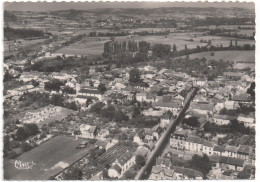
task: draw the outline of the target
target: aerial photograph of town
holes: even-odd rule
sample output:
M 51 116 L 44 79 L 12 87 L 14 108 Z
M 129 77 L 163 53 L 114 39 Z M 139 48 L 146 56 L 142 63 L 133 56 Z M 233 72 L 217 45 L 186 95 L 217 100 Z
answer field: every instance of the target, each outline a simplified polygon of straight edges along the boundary
M 4 2 L 3 7 L 3 96 L 3 180 L 224 180 L 255 179 L 255 132 L 255 3 L 167 2 L 91 2 L 39 2 Z

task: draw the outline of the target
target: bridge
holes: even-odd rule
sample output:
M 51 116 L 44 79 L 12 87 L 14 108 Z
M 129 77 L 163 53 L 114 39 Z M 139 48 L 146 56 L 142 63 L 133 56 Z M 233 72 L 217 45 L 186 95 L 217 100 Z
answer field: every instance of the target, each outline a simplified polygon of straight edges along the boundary
M 188 93 L 185 98 L 184 102 L 183 107 L 179 112 L 178 116 L 172 121 L 167 129 L 160 138 L 156 144 L 154 149 L 148 157 L 146 164 L 139 170 L 135 178 L 135 180 L 143 180 L 148 178 L 150 174 L 152 167 L 155 163 L 157 157 L 161 155 L 162 152 L 165 148 L 169 142 L 170 135 L 175 131 L 176 127 L 182 120 L 185 115 L 186 110 L 189 108 L 190 102 L 194 97 L 197 93 L 198 89 L 199 88 L 193 87 Z

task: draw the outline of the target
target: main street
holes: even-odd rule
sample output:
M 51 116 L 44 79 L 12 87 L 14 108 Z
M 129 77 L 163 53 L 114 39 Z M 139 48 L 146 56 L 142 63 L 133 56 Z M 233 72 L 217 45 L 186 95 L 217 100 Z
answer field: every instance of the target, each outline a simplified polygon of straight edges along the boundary
M 189 108 L 190 101 L 193 99 L 197 92 L 197 88 L 192 88 L 188 93 L 186 96 L 183 106 L 184 107 L 180 110 L 178 115 L 176 119 L 173 120 L 170 124 L 170 125 L 160 138 L 156 144 L 154 149 L 148 157 L 146 164 L 139 170 L 135 178 L 136 180 L 140 180 L 147 179 L 149 176 L 151 169 L 154 164 L 157 157 L 160 156 L 161 152 L 163 151 L 169 140 L 170 136 L 175 130 L 178 123 L 180 123 L 185 115 L 186 110 Z

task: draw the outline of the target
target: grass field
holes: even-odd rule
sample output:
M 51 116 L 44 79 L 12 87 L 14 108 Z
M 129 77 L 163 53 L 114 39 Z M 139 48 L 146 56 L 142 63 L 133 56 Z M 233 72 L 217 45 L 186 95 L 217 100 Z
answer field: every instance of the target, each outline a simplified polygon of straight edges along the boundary
M 86 155 L 90 148 L 80 149 L 75 149 L 84 139 L 73 140 L 73 137 L 57 136 L 49 141 L 23 154 L 14 160 L 19 160 L 25 162 L 30 162 L 32 161 L 37 164 L 33 166 L 32 169 L 17 169 L 14 167 L 14 163 L 11 163 L 11 160 L 5 159 L 4 164 L 4 178 L 11 180 L 48 180 L 52 176 L 56 174 L 66 167 L 71 164 L 75 161 Z
M 221 59 L 225 61 L 233 61 L 234 63 L 243 62 L 250 63 L 254 63 L 255 61 L 255 51 L 215 51 L 214 54 L 216 55 L 212 56 L 211 55 L 212 52 L 203 52 L 191 54 L 189 55 L 190 59 L 201 58 L 205 57 L 208 60 L 219 60 Z
M 211 40 L 213 46 L 220 46 L 221 44 L 225 47 L 230 45 L 230 40 L 232 40 L 235 46 L 235 38 L 224 37 L 214 36 L 205 36 L 200 32 L 191 32 L 189 33 L 171 33 L 167 36 L 157 36 L 153 35 L 143 36 L 122 36 L 114 37 L 116 41 L 120 42 L 125 41 L 133 40 L 138 41 L 148 41 L 151 45 L 158 44 L 168 44 L 172 46 L 175 44 L 178 51 L 185 49 L 185 44 L 190 49 L 195 48 L 199 45 L 200 46 L 204 46 L 208 43 L 201 43 L 200 40 L 207 41 Z M 87 37 L 80 41 L 67 47 L 61 49 L 56 52 L 58 53 L 76 55 L 102 55 L 104 48 L 104 43 L 109 41 L 110 37 Z M 237 44 L 240 45 L 249 44 L 253 45 L 256 43 L 252 40 L 238 39 Z M 194 41 L 190 41 L 191 38 Z M 134 31 L 136 30 L 131 30 Z

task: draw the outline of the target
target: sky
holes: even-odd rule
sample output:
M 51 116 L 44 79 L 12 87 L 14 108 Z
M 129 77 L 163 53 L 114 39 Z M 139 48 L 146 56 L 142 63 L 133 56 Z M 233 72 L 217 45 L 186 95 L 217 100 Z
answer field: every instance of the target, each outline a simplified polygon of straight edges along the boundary
M 236 2 L 236 3 L 232 2 L 224 3 L 196 2 L 75 2 L 21 2 L 5 2 L 4 5 L 4 10 L 17 11 L 49 11 L 62 10 L 71 9 L 84 10 L 104 8 L 146 8 L 169 7 L 217 7 L 224 8 L 239 7 L 251 9 L 254 9 L 254 3 L 240 3 Z

